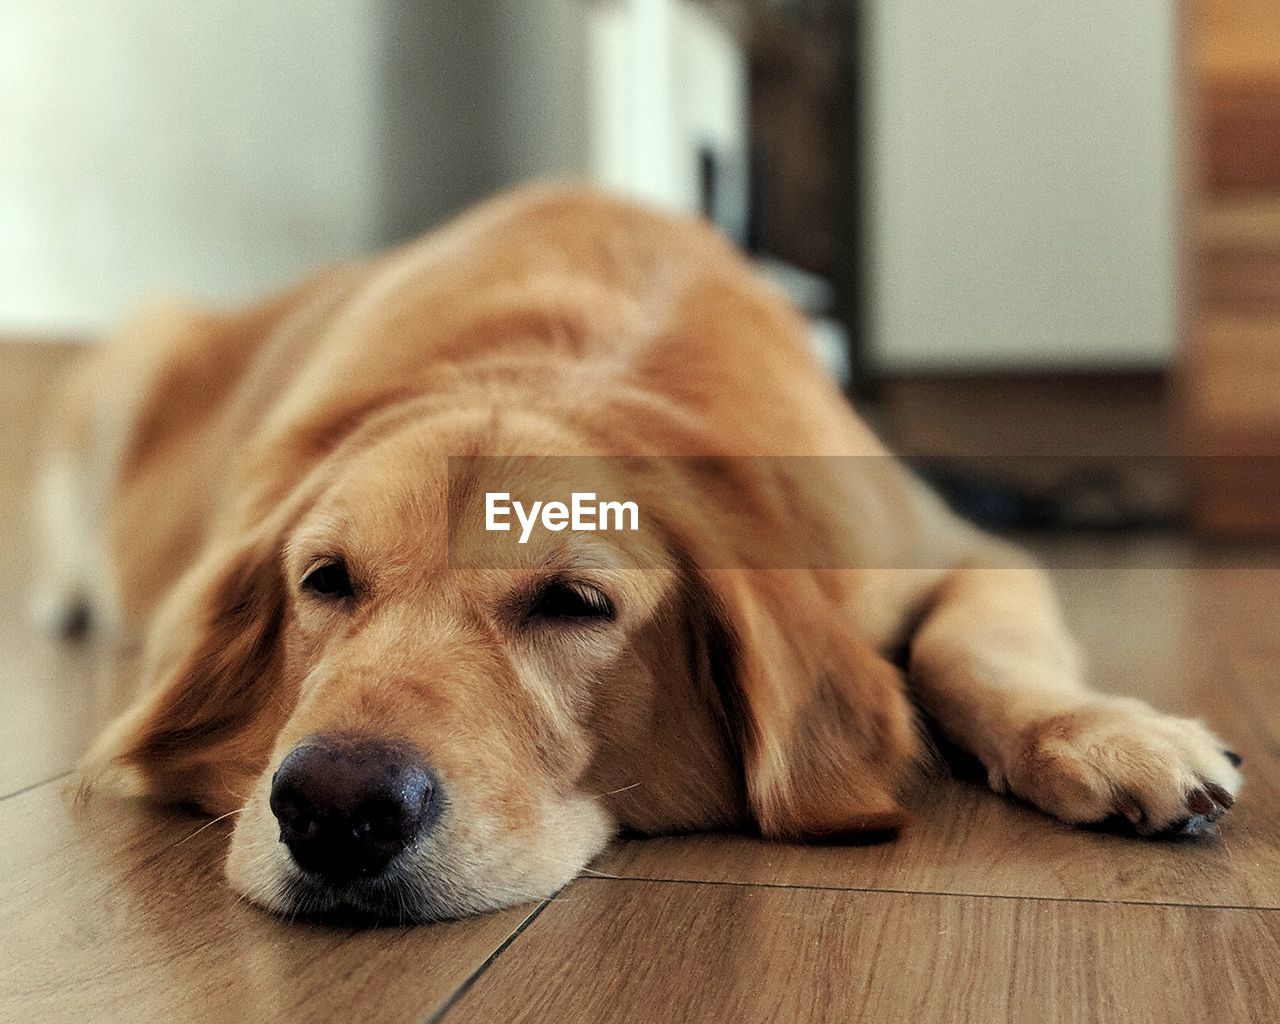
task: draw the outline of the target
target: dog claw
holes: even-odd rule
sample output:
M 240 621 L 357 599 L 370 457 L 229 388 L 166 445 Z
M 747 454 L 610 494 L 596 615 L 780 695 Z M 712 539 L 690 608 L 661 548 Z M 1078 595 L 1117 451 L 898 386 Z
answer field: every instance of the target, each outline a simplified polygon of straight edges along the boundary
M 1234 797 L 1226 790 L 1222 787 L 1214 783 L 1205 781 L 1204 785 L 1204 789 L 1213 800 L 1221 807 L 1224 812 L 1232 807 L 1234 803 Z
M 1137 827 L 1141 825 L 1145 817 L 1144 811 L 1136 801 L 1130 798 L 1122 798 L 1117 803 L 1116 808 L 1117 812 L 1124 816 L 1133 826 Z
M 1156 838 L 1200 838 L 1215 833 L 1217 822 L 1233 804 L 1234 800 L 1230 793 L 1217 784 L 1202 779 L 1199 786 L 1186 794 L 1187 816 L 1161 827 L 1155 827 L 1150 823 L 1142 806 L 1134 797 L 1126 795 L 1116 798 L 1115 813 L 1124 817 L 1140 835 Z

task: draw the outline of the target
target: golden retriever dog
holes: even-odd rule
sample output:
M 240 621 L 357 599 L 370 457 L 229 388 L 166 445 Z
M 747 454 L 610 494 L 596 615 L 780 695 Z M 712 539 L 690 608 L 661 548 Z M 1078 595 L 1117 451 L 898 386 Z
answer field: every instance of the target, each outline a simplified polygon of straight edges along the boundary
M 546 187 L 498 198 L 421 240 L 362 263 L 329 269 L 245 312 L 212 312 L 166 302 L 141 311 L 88 356 L 68 394 L 44 488 L 49 539 L 43 607 L 56 625 L 87 616 L 112 644 L 137 647 L 136 697 L 88 755 L 86 777 L 117 780 L 142 796 L 235 817 L 225 872 L 236 892 L 277 913 L 357 912 L 418 921 L 454 917 L 549 895 L 574 877 L 622 829 L 645 834 L 729 828 L 792 841 L 891 831 L 904 822 L 898 796 L 928 747 L 921 721 L 980 761 L 995 792 L 1011 794 L 1068 823 L 1127 819 L 1138 834 L 1209 830 L 1241 788 L 1236 758 L 1200 724 L 1088 690 L 1049 583 L 1029 558 L 957 520 L 879 444 L 811 354 L 804 321 L 711 227 L 580 190 Z M 579 493 L 638 509 L 640 529 L 566 528 L 564 509 L 522 512 Z

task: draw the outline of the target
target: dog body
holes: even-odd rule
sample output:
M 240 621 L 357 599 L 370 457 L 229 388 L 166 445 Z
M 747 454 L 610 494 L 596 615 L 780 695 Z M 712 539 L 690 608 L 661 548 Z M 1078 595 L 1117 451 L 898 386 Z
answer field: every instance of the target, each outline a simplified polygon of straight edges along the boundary
M 620 826 L 648 833 L 733 827 L 791 840 L 898 827 L 897 789 L 924 754 L 915 709 L 983 762 L 997 791 L 1009 790 L 1068 822 L 1127 815 L 1143 832 L 1217 819 L 1241 782 L 1219 743 L 1197 723 L 1163 717 L 1139 703 L 1089 693 L 1047 581 L 1026 557 L 962 524 L 885 452 L 811 357 L 802 319 L 710 228 L 584 192 L 533 188 L 496 200 L 422 240 L 363 264 L 331 269 L 244 314 L 210 314 L 169 302 L 144 311 L 89 357 L 69 393 L 45 490 L 51 535 L 44 605 L 58 615 L 81 603 L 115 643 L 141 645 L 137 698 L 89 755 L 89 774 L 119 768 L 143 794 L 237 816 L 227 870 L 234 887 L 279 911 L 394 908 L 412 920 L 452 916 L 546 895 L 574 876 Z M 475 496 L 515 487 L 541 498 L 573 492 L 587 474 L 594 490 L 635 498 L 648 527 L 633 535 L 540 533 L 494 562 Z

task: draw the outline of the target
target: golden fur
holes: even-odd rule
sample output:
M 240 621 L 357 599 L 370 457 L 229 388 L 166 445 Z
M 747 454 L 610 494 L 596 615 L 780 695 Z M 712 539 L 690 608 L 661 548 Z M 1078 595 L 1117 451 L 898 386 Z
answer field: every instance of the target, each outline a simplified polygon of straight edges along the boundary
M 887 455 L 809 354 L 803 320 L 710 228 L 581 191 L 530 189 L 494 201 L 424 239 L 358 265 L 331 269 L 244 313 L 211 313 L 168 302 L 142 311 L 89 357 L 70 393 L 47 489 L 58 511 L 46 578 L 52 608 L 83 600 L 117 643 L 142 638 L 137 700 L 94 748 L 87 769 L 124 768 L 144 794 L 238 816 L 227 865 L 232 886 L 269 909 L 298 910 L 295 875 L 265 801 L 274 765 L 304 736 L 346 730 L 407 740 L 425 753 L 450 789 L 449 812 L 413 854 L 396 897 L 413 918 L 453 916 L 548 894 L 577 873 L 620 826 L 647 832 L 737 827 L 792 840 L 898 827 L 897 791 L 923 750 L 914 708 L 985 763 L 995 789 L 1009 789 L 1068 821 L 1094 821 L 1119 811 L 1150 832 L 1179 823 L 1210 794 L 1215 818 L 1239 788 L 1240 776 L 1202 726 L 1087 692 L 1048 584 L 1026 558 L 959 523 Z M 600 489 L 635 496 L 654 527 L 635 535 L 540 537 L 501 569 L 465 566 L 493 541 L 461 504 L 489 484 L 483 458 L 452 480 L 448 456 L 507 456 L 506 473 L 533 473 L 515 456 L 682 456 L 598 464 Z M 518 624 L 509 609 L 548 574 L 585 575 L 612 596 L 617 620 L 583 632 Z M 362 599 L 349 609 L 315 602 L 297 588 L 310 563 L 340 552 L 362 579 Z M 525 485 L 560 495 L 575 484 L 552 459 Z M 909 650 L 905 674 L 891 657 Z

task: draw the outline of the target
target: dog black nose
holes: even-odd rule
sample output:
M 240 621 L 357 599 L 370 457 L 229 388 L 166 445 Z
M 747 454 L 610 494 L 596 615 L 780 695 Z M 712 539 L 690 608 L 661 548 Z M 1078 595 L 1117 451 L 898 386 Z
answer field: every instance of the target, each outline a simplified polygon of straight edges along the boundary
M 375 877 L 429 825 L 437 802 L 436 783 L 430 770 L 410 746 L 364 737 L 312 737 L 287 754 L 273 778 L 269 805 L 280 826 L 280 836 L 301 868 L 336 883 Z

